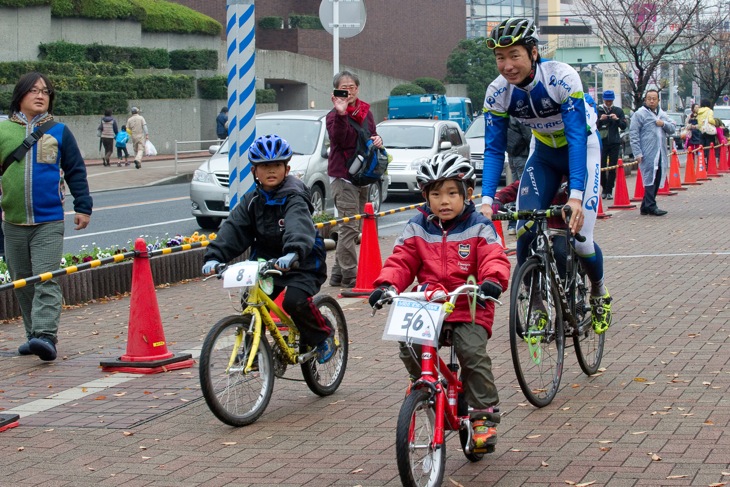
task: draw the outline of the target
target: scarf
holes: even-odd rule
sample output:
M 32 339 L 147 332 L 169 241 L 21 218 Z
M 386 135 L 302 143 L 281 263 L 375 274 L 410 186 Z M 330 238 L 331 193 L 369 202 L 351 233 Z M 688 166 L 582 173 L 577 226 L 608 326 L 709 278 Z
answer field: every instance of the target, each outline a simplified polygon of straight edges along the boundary
M 357 98 L 353 105 L 348 105 L 347 109 L 347 113 L 358 125 L 362 125 L 362 124 L 366 117 L 369 112 L 370 105 L 367 103 Z

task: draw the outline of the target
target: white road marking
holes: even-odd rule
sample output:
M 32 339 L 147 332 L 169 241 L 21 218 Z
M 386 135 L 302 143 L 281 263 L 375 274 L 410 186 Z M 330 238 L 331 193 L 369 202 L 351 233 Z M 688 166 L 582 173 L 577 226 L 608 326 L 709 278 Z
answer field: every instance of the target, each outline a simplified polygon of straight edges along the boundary
M 189 195 L 184 197 L 178 197 L 156 200 L 147 201 L 143 202 L 131 203 L 116 205 L 101 207 L 93 207 L 94 214 L 100 211 L 108 210 L 124 208 L 129 208 L 139 206 L 164 203 L 185 200 L 190 200 Z M 64 215 L 72 215 L 76 213 L 73 211 L 67 211 Z
M 88 233 L 77 235 L 68 236 L 64 237 L 64 240 L 68 240 L 80 238 L 85 238 L 98 235 L 122 232 L 124 231 L 131 230 L 141 229 L 156 226 L 182 222 L 186 222 L 194 220 L 196 218 L 192 217 L 190 218 L 180 219 L 142 225 L 115 229 L 111 230 L 103 231 L 92 233 Z

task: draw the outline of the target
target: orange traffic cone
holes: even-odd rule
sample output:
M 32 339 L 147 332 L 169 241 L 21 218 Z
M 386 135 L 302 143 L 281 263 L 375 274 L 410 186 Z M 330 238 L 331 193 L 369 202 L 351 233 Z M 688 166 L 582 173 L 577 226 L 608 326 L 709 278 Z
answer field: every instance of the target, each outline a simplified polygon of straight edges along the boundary
M 637 173 L 636 178 L 634 195 L 630 201 L 636 202 L 643 201 L 644 193 L 644 189 L 642 176 L 640 168 L 639 169 L 637 164 Z
M 501 220 L 491 221 L 494 225 L 496 233 L 500 240 L 503 249 L 506 250 L 507 248 L 503 231 L 502 225 L 502 221 Z
M 19 426 L 19 415 L 15 414 L 0 414 L 0 432 Z
M 698 182 L 696 177 L 694 155 L 694 151 L 689 151 L 687 157 L 686 161 L 685 176 L 683 185 L 701 185 L 702 183 Z
M 602 219 L 608 218 L 612 216 L 612 214 L 605 213 L 603 209 L 602 200 L 600 197 L 599 200 L 597 218 Z
M 697 177 L 697 181 L 709 181 L 710 179 L 708 176 L 707 171 L 706 164 L 704 156 L 704 151 L 700 150 L 702 151 L 698 151 L 698 162 Z
M 368 295 L 374 290 L 374 281 L 378 276 L 382 268 L 382 260 L 378 240 L 376 220 L 374 214 L 372 203 L 369 202 L 365 204 L 365 212 L 366 216 L 363 222 L 360 253 L 358 263 L 358 269 L 355 287 L 350 291 L 343 291 L 341 295 L 347 297 L 361 296 Z
M 636 205 L 630 202 L 622 159 L 618 158 L 618 167 L 616 170 L 615 195 L 614 204 L 609 206 L 609 209 L 632 209 L 636 208 Z
M 730 173 L 730 164 L 728 160 L 728 148 L 726 143 L 721 146 L 719 166 L 718 173 Z
M 687 188 L 683 187 L 681 182 L 680 175 L 680 169 L 678 156 L 676 150 L 674 150 L 671 157 L 670 161 L 669 174 L 669 190 L 686 190 Z
M 102 370 L 132 373 L 150 374 L 185 368 L 192 367 L 194 362 L 191 354 L 174 354 L 168 351 L 162 325 L 150 264 L 148 251 L 144 239 L 138 238 L 135 242 L 136 255 L 133 262 L 127 349 L 127 353 L 116 360 L 101 361 Z
M 709 160 L 707 163 L 707 173 L 708 177 L 722 177 L 722 175 L 718 173 L 714 144 L 711 144 Z

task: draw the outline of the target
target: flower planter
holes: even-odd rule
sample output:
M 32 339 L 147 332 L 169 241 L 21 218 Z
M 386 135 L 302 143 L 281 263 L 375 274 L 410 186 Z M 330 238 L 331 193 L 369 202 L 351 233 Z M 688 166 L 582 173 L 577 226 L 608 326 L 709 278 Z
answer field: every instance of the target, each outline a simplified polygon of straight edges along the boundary
M 110 264 L 70 274 L 57 278 L 62 290 L 65 305 L 72 305 L 82 303 L 108 296 L 113 296 L 131 291 L 132 275 L 133 264 L 131 260 L 116 264 Z M 200 277 L 200 271 L 203 265 L 204 247 L 191 250 L 164 255 L 152 258 L 150 263 L 155 286 Z M 13 290 L 8 290 L 0 293 L 0 319 L 10 319 L 20 316 L 20 309 Z

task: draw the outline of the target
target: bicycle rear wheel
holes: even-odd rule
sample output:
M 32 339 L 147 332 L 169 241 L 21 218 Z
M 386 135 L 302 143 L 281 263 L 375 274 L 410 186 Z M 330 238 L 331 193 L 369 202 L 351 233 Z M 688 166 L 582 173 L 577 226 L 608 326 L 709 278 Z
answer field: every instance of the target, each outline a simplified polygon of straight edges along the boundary
M 578 362 L 581 368 L 586 375 L 593 375 L 598 371 L 602 358 L 605 342 L 605 333 L 598 335 L 593 329 L 591 321 L 591 310 L 589 301 L 590 293 L 590 282 L 578 261 L 578 266 L 576 278 L 575 301 L 574 315 L 578 324 L 578 328 L 573 335 L 573 341 Z
M 304 379 L 311 391 L 320 396 L 327 396 L 332 394 L 336 391 L 343 379 L 346 369 L 348 358 L 349 342 L 347 326 L 343 311 L 335 299 L 327 295 L 319 295 L 314 298 L 315 304 L 334 329 L 337 348 L 330 360 L 320 365 L 316 358 L 301 364 L 302 372 Z
M 253 423 L 262 415 L 270 400 L 273 391 L 274 379 L 272 355 L 270 346 L 263 332 L 253 366 L 253 370 L 247 373 L 243 371 L 251 351 L 253 336 L 246 333 L 254 315 L 232 315 L 217 322 L 207 335 L 201 350 L 199 373 L 202 393 L 210 410 L 221 421 L 232 426 L 243 426 Z M 232 355 L 236 356 L 233 365 L 229 368 Z M 241 345 L 235 350 L 236 343 L 239 337 Z
M 558 391 L 561 379 L 565 347 L 562 315 L 557 287 L 549 280 L 541 262 L 534 258 L 528 260 L 515 271 L 510 298 L 510 337 L 511 353 L 517 378 L 523 393 L 530 403 L 537 407 L 544 407 L 552 401 Z
M 443 480 L 446 459 L 445 444 L 434 448 L 435 418 L 436 413 L 427 390 L 417 389 L 407 396 L 400 410 L 397 422 L 396 437 L 396 454 L 399 473 L 403 485 L 422 487 L 440 486 Z

